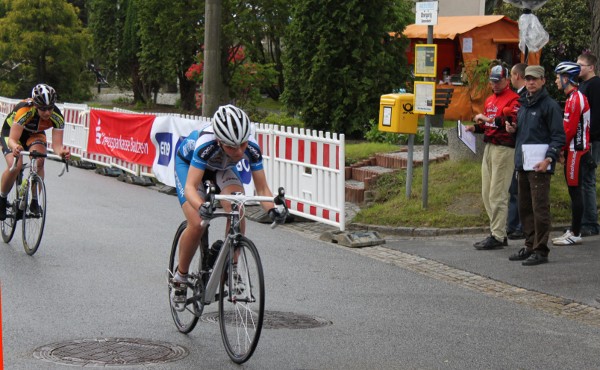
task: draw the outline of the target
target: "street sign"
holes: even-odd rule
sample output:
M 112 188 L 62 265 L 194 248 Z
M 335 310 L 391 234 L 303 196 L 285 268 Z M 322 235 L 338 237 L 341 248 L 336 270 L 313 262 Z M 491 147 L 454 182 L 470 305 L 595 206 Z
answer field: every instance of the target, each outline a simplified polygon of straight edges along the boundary
M 429 2 L 416 2 L 416 19 L 415 24 L 420 25 L 437 25 L 438 7 L 438 1 L 433 1 Z
M 433 44 L 416 44 L 415 47 L 415 68 L 414 75 L 420 77 L 436 77 L 437 65 L 437 45 Z

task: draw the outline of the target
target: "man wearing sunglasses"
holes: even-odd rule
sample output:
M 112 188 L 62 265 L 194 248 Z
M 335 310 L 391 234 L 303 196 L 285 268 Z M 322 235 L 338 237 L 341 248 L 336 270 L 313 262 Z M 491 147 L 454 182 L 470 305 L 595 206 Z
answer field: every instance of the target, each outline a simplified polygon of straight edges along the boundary
M 52 146 L 54 153 L 66 159 L 70 159 L 70 151 L 63 147 L 63 140 L 64 118 L 59 109 L 55 106 L 57 95 L 55 91 L 51 86 L 44 84 L 38 84 L 32 90 L 31 98 L 19 102 L 5 120 L 2 127 L 0 144 L 7 163 L 7 168 L 2 174 L 0 188 L 0 220 L 6 220 L 7 196 L 11 190 L 22 165 L 22 161 L 19 157 L 20 151 L 36 151 L 42 153 L 47 153 L 47 143 L 45 130 L 52 128 Z M 44 175 L 44 161 L 41 157 L 37 162 L 37 172 L 43 179 Z M 36 199 L 32 199 L 30 208 L 32 213 L 39 212 L 39 206 Z M 19 163 L 14 170 L 10 170 L 16 157 Z

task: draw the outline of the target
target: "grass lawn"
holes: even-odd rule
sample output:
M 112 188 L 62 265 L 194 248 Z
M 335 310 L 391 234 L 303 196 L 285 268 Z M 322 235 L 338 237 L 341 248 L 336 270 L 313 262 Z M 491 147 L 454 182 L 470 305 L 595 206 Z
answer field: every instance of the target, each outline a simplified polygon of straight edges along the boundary
M 373 205 L 362 208 L 353 221 L 359 223 L 392 226 L 417 227 L 438 227 L 442 228 L 457 227 L 482 227 L 489 226 L 489 221 L 481 199 L 481 164 L 469 161 L 445 161 L 440 163 L 430 163 L 429 168 L 428 191 L 428 208 L 423 210 L 422 183 L 422 167 L 414 168 L 411 197 L 406 199 L 406 172 L 402 171 L 398 173 L 384 176 L 380 178 L 376 187 L 376 197 Z M 551 190 L 551 212 L 553 223 L 564 224 L 570 223 L 570 200 L 561 165 L 556 174 L 552 177 Z

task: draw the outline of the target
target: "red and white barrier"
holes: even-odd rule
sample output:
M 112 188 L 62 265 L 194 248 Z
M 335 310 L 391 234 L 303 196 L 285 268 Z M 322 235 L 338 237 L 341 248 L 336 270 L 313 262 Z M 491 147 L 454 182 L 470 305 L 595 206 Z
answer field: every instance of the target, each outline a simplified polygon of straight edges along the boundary
M 116 109 L 112 111 L 93 109 L 94 114 L 86 104 L 58 104 L 65 118 L 63 141 L 73 154 L 82 160 L 100 165 L 115 167 L 137 176 L 154 177 L 166 184 L 172 186 L 174 156 L 180 139 L 188 135 L 191 131 L 209 123 L 210 119 L 203 117 L 166 114 L 142 114 Z M 345 229 L 345 178 L 344 174 L 345 146 L 344 135 L 271 125 L 256 124 L 255 136 L 262 150 L 265 170 L 269 185 L 274 192 L 281 186 L 285 187 L 291 213 L 303 217 Z M 147 160 L 135 159 L 133 155 L 117 151 L 100 150 L 94 141 L 108 125 L 113 137 L 120 142 L 130 141 L 147 145 L 154 156 L 152 166 Z M 152 130 L 142 129 L 131 131 L 128 122 L 136 122 L 135 117 L 140 117 L 139 121 L 149 121 L 144 115 L 153 115 Z M 0 119 L 5 110 L 8 114 L 18 101 L 12 99 L 0 98 Z M 95 121 L 90 123 L 91 115 Z M 47 140 L 52 141 L 50 133 Z
M 286 190 L 286 197 L 289 201 L 289 206 L 292 213 L 310 219 L 339 227 L 342 232 L 345 228 L 345 179 L 344 172 L 345 144 L 344 135 L 333 134 L 295 128 L 259 124 L 257 128 L 257 135 L 263 154 L 268 181 L 273 191 L 282 185 Z

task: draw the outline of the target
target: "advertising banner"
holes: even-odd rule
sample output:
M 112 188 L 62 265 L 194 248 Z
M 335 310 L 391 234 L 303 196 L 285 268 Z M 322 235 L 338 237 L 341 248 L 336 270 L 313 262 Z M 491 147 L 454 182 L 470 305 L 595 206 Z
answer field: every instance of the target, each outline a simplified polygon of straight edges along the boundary
M 155 116 L 151 115 L 127 114 L 115 112 L 91 109 L 90 112 L 90 123 L 87 147 L 88 152 L 106 155 L 126 161 L 151 167 L 154 161 L 156 151 L 150 140 L 150 133 Z
M 153 172 L 159 182 L 175 188 L 174 173 L 174 163 L 177 150 L 182 141 L 194 130 L 198 130 L 210 124 L 210 121 L 202 121 L 169 116 L 159 116 L 155 118 L 150 135 L 152 143 L 156 149 L 155 157 L 153 159 Z

